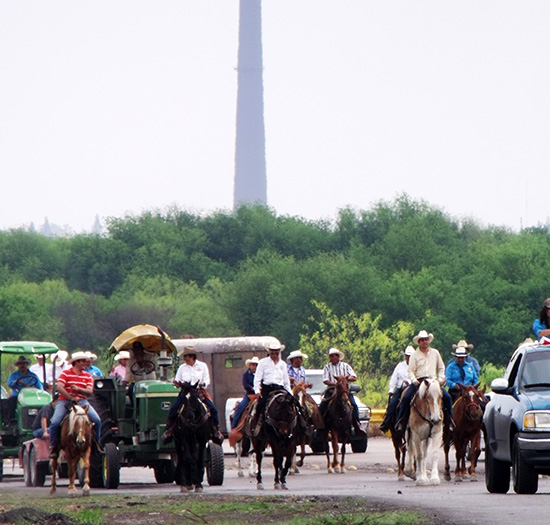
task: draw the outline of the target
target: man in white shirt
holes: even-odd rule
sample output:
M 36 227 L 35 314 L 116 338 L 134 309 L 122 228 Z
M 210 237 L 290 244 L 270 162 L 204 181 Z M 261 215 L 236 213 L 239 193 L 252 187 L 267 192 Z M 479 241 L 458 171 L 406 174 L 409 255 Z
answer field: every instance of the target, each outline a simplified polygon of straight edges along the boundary
M 405 359 L 396 365 L 392 374 L 389 384 L 388 390 L 389 398 L 386 413 L 383 421 L 380 425 L 379 429 L 384 432 L 388 431 L 392 422 L 396 408 L 403 392 L 408 386 L 410 382 L 408 374 L 408 365 L 410 357 L 415 351 L 414 347 L 408 345 L 404 352 Z
M 224 439 L 218 428 L 219 422 L 217 409 L 206 390 L 210 383 L 210 377 L 207 365 L 203 362 L 197 360 L 196 351 L 194 347 L 189 346 L 184 348 L 182 355 L 184 363 L 179 367 L 173 382 L 177 388 L 181 388 L 184 384 L 197 385 L 200 393 L 202 402 L 208 407 L 212 426 L 212 441 L 221 445 Z M 171 407 L 168 415 L 165 432 L 162 437 L 163 442 L 167 443 L 173 438 L 174 425 L 178 412 L 184 401 L 185 397 L 182 390 Z
M 29 367 L 29 371 L 34 373 L 39 378 L 43 385 L 45 390 L 51 390 L 53 382 L 53 366 L 49 363 L 45 363 L 45 358 L 43 354 L 35 354 L 35 357 L 38 361 Z M 44 370 L 45 372 L 45 378 L 44 375 Z

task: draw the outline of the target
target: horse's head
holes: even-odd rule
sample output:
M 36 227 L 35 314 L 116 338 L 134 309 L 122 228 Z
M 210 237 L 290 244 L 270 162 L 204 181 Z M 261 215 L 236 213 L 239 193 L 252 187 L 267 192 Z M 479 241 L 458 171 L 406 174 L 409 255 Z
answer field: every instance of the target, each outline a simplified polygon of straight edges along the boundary
M 276 392 L 268 402 L 266 414 L 266 423 L 274 429 L 281 436 L 289 437 L 293 432 L 297 423 L 297 417 L 292 396 L 286 392 Z
M 460 385 L 460 392 L 464 416 L 471 421 L 481 421 L 483 414 L 483 407 L 485 388 L 480 392 L 477 388 L 479 384 L 475 386 L 467 385 Z
M 88 416 L 88 407 L 82 407 L 78 405 L 73 405 L 70 410 L 69 419 L 69 425 L 68 434 L 73 437 L 76 447 L 80 449 L 85 449 L 86 447 L 91 445 L 92 431 L 92 424 Z
M 343 376 L 338 376 L 336 379 L 336 395 L 339 397 L 349 397 L 349 384 L 347 379 Z
M 418 396 L 426 405 L 428 415 L 427 419 L 434 425 L 440 423 L 442 419 L 442 396 L 441 387 L 437 379 L 424 379 L 420 385 L 418 391 Z

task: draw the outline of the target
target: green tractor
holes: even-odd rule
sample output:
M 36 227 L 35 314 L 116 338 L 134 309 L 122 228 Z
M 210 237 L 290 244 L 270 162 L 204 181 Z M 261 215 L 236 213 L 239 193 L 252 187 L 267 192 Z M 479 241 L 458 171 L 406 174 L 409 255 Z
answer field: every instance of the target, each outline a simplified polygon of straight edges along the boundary
M 138 325 L 123 332 L 111 345 L 111 352 L 132 351 L 133 344 L 139 341 L 145 352 L 145 359 L 138 363 L 133 356 L 127 366 L 132 372 L 133 382 L 126 386 L 117 376 L 96 378 L 94 382 L 94 394 L 89 400 L 98 413 L 102 421 L 102 442 L 105 454 L 92 454 L 90 468 L 90 482 L 92 487 L 117 488 L 120 480 L 120 467 L 145 466 L 152 468 L 157 482 L 164 484 L 174 482 L 177 462 L 174 444 L 163 444 L 161 439 L 170 407 L 180 392 L 167 377 L 168 371 L 173 365 L 173 359 L 178 352 L 169 338 L 161 329 L 151 325 Z M 205 455 L 206 474 L 209 485 L 222 485 L 224 476 L 223 448 L 209 441 Z
M 18 458 L 25 442 L 33 439 L 32 426 L 35 418 L 40 408 L 49 403 L 52 399 L 50 393 L 33 386 L 23 387 L 17 397 L 11 397 L 2 385 L 1 391 L 0 412 L 0 482 L 3 478 L 3 459 L 8 458 L 14 459 Z M 2 359 L 9 355 L 15 356 L 44 355 L 44 356 L 58 352 L 59 348 L 55 344 L 47 342 L 21 341 L 23 342 L 0 342 L 0 383 L 3 383 L 2 372 Z M 45 380 L 45 369 L 43 379 Z

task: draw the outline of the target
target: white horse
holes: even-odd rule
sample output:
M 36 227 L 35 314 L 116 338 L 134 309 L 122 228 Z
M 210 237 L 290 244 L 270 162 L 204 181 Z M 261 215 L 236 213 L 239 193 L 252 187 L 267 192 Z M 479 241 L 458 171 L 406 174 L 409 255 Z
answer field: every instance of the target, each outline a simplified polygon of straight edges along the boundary
M 442 445 L 443 418 L 442 413 L 442 394 L 439 382 L 435 379 L 425 379 L 419 386 L 416 394 L 411 403 L 411 410 L 407 432 L 407 447 L 409 452 L 407 456 L 407 466 L 405 470 L 406 475 L 416 480 L 416 485 L 438 485 L 440 482 L 438 470 L 438 461 L 439 451 Z M 427 476 L 427 467 L 431 467 L 430 477 Z M 416 472 L 414 466 L 416 464 Z

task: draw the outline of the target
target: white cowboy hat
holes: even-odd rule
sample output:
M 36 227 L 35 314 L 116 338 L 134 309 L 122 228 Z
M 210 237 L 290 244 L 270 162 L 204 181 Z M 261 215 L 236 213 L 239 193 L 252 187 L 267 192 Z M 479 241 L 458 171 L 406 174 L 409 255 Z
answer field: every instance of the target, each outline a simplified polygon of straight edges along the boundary
M 245 366 L 248 367 L 249 367 L 250 364 L 258 364 L 259 362 L 259 358 L 256 356 L 255 356 L 251 358 L 246 360 L 245 362 Z
M 432 342 L 434 338 L 433 334 L 425 332 L 427 331 L 425 330 L 421 330 L 417 335 L 413 337 L 413 342 L 418 345 L 418 340 L 422 338 L 428 338 L 430 343 Z
M 283 351 L 285 349 L 285 345 L 278 343 L 273 342 L 269 344 L 269 345 L 266 349 L 266 351 L 275 350 Z
M 290 363 L 294 358 L 296 358 L 300 357 L 304 359 L 307 359 L 308 357 L 309 356 L 301 352 L 302 351 L 298 349 L 291 352 L 287 358 L 286 361 Z
M 332 349 L 331 347 L 328 353 L 329 356 L 332 355 L 336 354 L 339 355 L 340 359 L 343 359 L 345 354 L 338 349 L 333 347 Z
M 52 362 L 61 363 L 66 362 L 68 357 L 69 357 L 69 353 L 64 350 L 59 350 L 59 351 L 55 353 L 50 355 L 50 359 Z
M 68 361 L 71 365 L 74 361 L 81 360 L 86 360 L 90 359 L 86 352 L 80 351 L 78 351 L 73 353 L 71 357 Z
M 457 357 L 467 357 L 469 354 L 468 349 L 467 351 L 466 347 L 457 347 L 452 355 L 453 355 Z
M 90 351 L 86 351 L 84 352 L 87 356 L 87 358 L 92 360 L 93 361 L 97 360 L 98 356 Z
M 121 360 L 122 359 L 130 359 L 130 354 L 128 351 L 122 350 L 117 354 L 115 355 L 114 360 L 117 361 Z
M 468 350 L 473 350 L 474 346 L 473 344 L 469 344 L 464 340 L 460 340 L 457 345 L 453 344 L 452 346 L 453 350 L 456 350 L 458 348 L 464 348 Z
M 408 345 L 404 351 L 404 353 L 406 356 L 410 356 L 416 352 L 415 348 L 409 345 L 409 347 Z

